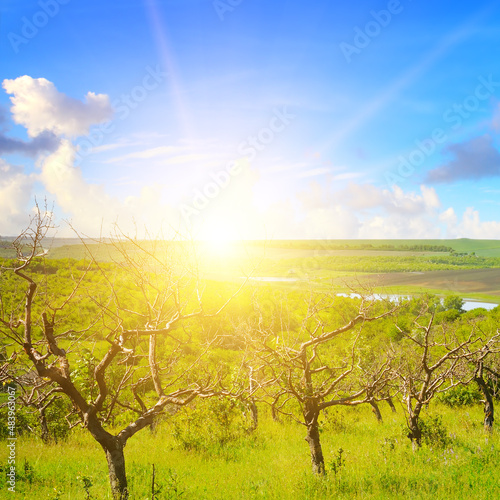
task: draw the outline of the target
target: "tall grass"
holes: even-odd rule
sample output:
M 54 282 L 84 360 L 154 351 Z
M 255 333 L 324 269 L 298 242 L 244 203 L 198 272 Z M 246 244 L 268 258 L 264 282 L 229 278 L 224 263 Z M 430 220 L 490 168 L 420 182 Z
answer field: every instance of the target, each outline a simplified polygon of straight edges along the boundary
M 126 446 L 126 456 L 131 499 L 151 499 L 152 464 L 155 465 L 155 488 L 158 499 L 344 499 L 360 498 L 379 499 L 432 499 L 491 499 L 500 497 L 500 440 L 496 432 L 487 436 L 482 427 L 482 409 L 478 407 L 454 410 L 437 404 L 429 408 L 424 416 L 431 424 L 439 420 L 430 417 L 438 415 L 446 428 L 448 439 L 427 444 L 414 453 L 404 431 L 404 418 L 400 409 L 398 415 L 383 406 L 384 424 L 378 424 L 368 408 L 343 408 L 332 410 L 322 418 L 322 442 L 329 473 L 325 478 L 313 476 L 303 427 L 291 421 L 276 423 L 263 413 L 258 430 L 219 446 L 216 442 L 202 449 L 188 450 L 173 438 L 174 423 L 167 420 L 160 425 L 154 434 L 146 430 L 133 437 Z M 17 443 L 18 490 L 15 495 L 7 491 L 4 472 L 0 477 L 0 498 L 53 499 L 110 499 L 105 454 L 86 432 L 82 430 L 73 433 L 67 441 L 44 446 L 37 438 L 21 438 Z M 0 464 L 5 468 L 6 456 L 6 443 L 0 443 Z

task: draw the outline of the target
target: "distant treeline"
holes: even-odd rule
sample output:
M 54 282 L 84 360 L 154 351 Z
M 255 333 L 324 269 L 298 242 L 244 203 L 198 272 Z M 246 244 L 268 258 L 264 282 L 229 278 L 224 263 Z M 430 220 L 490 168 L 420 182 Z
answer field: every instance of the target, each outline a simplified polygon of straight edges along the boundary
M 270 258 L 266 260 L 266 272 L 275 275 L 287 276 L 294 271 L 299 270 L 306 272 L 322 273 L 328 270 L 335 271 L 378 273 L 397 272 L 418 272 L 469 269 L 500 268 L 500 258 L 482 257 L 452 253 L 451 255 L 433 256 L 323 256 L 275 260 Z
M 351 243 L 339 243 L 333 240 L 277 240 L 272 242 L 260 241 L 254 241 L 250 244 L 257 246 L 265 246 L 271 248 L 308 249 L 335 250 L 362 250 L 385 251 L 404 251 L 427 252 L 454 252 L 453 248 L 445 245 L 425 244 L 421 243 L 409 244 L 392 244 L 386 243 L 382 244 L 360 243 L 353 242 Z
M 41 274 L 52 275 L 69 269 L 75 271 L 95 271 L 99 269 L 109 270 L 112 268 L 112 264 L 106 263 L 101 263 L 97 264 L 81 259 L 66 258 L 60 259 L 48 259 L 41 257 L 37 257 L 33 259 L 28 271 L 25 273 Z M 19 266 L 19 261 L 11 257 L 2 257 L 0 254 L 0 266 L 4 268 L 14 268 Z

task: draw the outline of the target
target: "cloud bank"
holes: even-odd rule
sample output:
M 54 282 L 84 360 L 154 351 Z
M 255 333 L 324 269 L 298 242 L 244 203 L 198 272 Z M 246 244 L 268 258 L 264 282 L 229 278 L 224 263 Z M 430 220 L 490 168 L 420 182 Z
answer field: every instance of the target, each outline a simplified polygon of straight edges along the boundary
M 453 144 L 446 149 L 453 157 L 450 162 L 428 172 L 425 182 L 433 184 L 444 183 L 450 183 L 463 180 L 478 180 L 484 178 L 500 176 L 500 152 L 495 148 L 492 138 L 488 135 L 484 135 L 459 144 Z
M 14 138 L 10 138 L 4 135 L 0 135 L 0 155 L 18 153 L 33 157 L 34 157 L 43 152 L 52 152 L 56 150 L 59 144 L 59 139 L 51 132 L 44 132 L 29 141 L 24 141 Z
M 4 80 L 3 87 L 12 97 L 12 120 L 26 128 L 30 141 L 0 135 L 0 154 L 19 153 L 36 158 L 34 171 L 27 173 L 25 168 L 0 160 L 0 234 L 15 235 L 25 226 L 35 193 L 56 201 L 56 212 L 71 220 L 77 230 L 90 236 L 109 233 L 115 221 L 126 231 L 145 225 L 153 233 L 168 225 L 179 228 L 180 212 L 165 195 L 165 185 L 171 190 L 182 190 L 187 174 L 181 177 L 178 170 L 171 167 L 203 163 L 205 176 L 213 182 L 208 169 L 220 170 L 220 156 L 200 152 L 190 145 L 176 146 L 160 143 L 148 148 L 144 141 L 133 145 L 139 149 L 109 160 L 108 164 L 157 160 L 165 175 L 160 182 L 143 187 L 139 193 L 121 199 L 103 185 L 89 182 L 83 169 L 74 165 L 78 149 L 72 139 L 88 132 L 91 126 L 110 119 L 113 113 L 108 96 L 89 92 L 81 102 L 62 93 L 47 79 L 25 76 L 12 80 Z M 455 237 L 500 238 L 500 222 L 482 220 L 478 211 L 471 206 L 460 215 L 451 207 L 444 207 L 434 187 L 423 184 L 415 191 L 405 191 L 397 186 L 385 190 L 372 183 L 355 183 L 351 174 L 330 177 L 328 184 L 312 181 L 300 192 L 283 185 L 283 177 L 276 178 L 269 186 L 251 169 L 246 173 L 234 178 L 199 216 L 200 224 L 208 220 L 216 231 L 221 221 L 238 231 L 238 238 L 432 238 Z M 452 158 L 450 162 L 429 172 L 427 182 L 434 184 L 496 176 L 500 175 L 500 154 L 496 149 L 490 136 L 486 135 L 448 148 Z M 312 169 L 303 178 L 311 178 L 323 173 Z M 339 184 L 333 180 L 351 181 L 343 188 L 334 190 Z M 190 190 L 199 186 L 186 182 Z M 7 123 L 0 116 L 0 127 Z

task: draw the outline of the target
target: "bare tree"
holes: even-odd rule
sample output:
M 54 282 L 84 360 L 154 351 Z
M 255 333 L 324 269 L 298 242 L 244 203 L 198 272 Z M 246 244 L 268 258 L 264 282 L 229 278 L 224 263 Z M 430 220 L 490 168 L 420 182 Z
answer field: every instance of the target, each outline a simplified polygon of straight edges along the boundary
M 498 341 L 498 335 L 493 336 L 485 343 L 476 333 L 475 326 L 471 325 L 469 335 L 464 339 L 460 339 L 453 326 L 445 325 L 434 325 L 435 316 L 424 308 L 414 321 L 410 332 L 404 331 L 398 327 L 401 333 L 407 340 L 400 353 L 400 362 L 398 366 L 397 373 L 401 383 L 401 392 L 409 431 L 408 435 L 414 449 L 420 448 L 422 440 L 422 433 L 420 423 L 421 413 L 424 407 L 429 404 L 436 394 L 446 391 L 455 386 L 469 383 L 473 377 L 468 369 L 468 364 L 476 358 L 485 349 L 491 348 Z
M 483 358 L 477 362 L 475 371 L 474 375 L 474 379 L 483 394 L 484 398 L 484 426 L 485 430 L 491 432 L 493 428 L 494 418 L 494 407 L 493 396 L 484 377 L 484 372 L 485 370 Z
M 2 274 L 12 276 L 24 290 L 22 301 L 3 301 L 0 310 L 0 333 L 10 344 L 9 349 L 21 348 L 16 355 L 29 361 L 40 377 L 55 387 L 40 404 L 44 406 L 58 392 L 71 399 L 74 409 L 71 424 L 84 426 L 101 446 L 106 456 L 113 499 L 125 499 L 129 497 L 125 463 L 124 448 L 129 438 L 150 424 L 169 407 L 186 405 L 196 397 L 208 397 L 222 393 L 219 384 L 223 377 L 223 368 L 210 366 L 209 351 L 217 340 L 217 333 L 206 327 L 208 321 L 224 309 L 232 297 L 210 312 L 205 312 L 202 291 L 196 264 L 188 264 L 188 247 L 180 245 L 173 249 L 164 242 L 142 242 L 124 236 L 114 240 L 112 251 L 117 265 L 104 265 L 91 258 L 88 267 L 75 276 L 72 291 L 51 297 L 46 293 L 43 278 L 29 270 L 46 252 L 41 245 L 52 226 L 51 213 L 37 209 L 29 227 L 12 243 L 17 255 L 15 264 L 1 269 Z M 80 384 L 73 366 L 79 359 L 84 346 L 91 349 L 95 360 L 88 383 Z M 115 434 L 106 429 L 106 424 L 117 410 L 132 415 L 130 422 Z M 94 315 L 89 319 L 81 319 L 75 313 L 84 301 Z
M 500 375 L 498 367 L 498 356 L 492 356 L 498 352 L 498 348 L 494 351 L 489 344 L 478 354 L 476 359 L 472 362 L 474 373 L 473 378 L 484 397 L 483 403 L 484 407 L 484 429 L 489 432 L 493 431 L 494 415 L 494 398 L 498 396 L 498 384 L 500 380 Z
M 9 359 L 4 359 L 2 364 L 0 364 L 0 381 L 4 384 L 15 384 L 19 391 L 17 395 L 17 401 L 26 410 L 28 414 L 33 413 L 37 415 L 38 424 L 40 428 L 40 437 L 44 443 L 48 443 L 52 438 L 57 439 L 59 433 L 60 436 L 60 431 L 51 433 L 50 429 L 48 413 L 49 407 L 60 400 L 62 391 L 60 387 L 54 385 L 51 381 L 41 379 L 30 364 L 22 362 L 15 351 L 14 351 Z M 64 408 L 61 409 L 59 417 L 58 426 L 63 422 L 64 430 L 69 431 L 67 423 L 63 418 Z M 36 434 L 36 429 L 27 424 L 29 431 Z
M 344 318 L 342 326 L 332 327 L 331 312 L 343 313 L 339 310 L 339 301 L 327 295 L 318 301 L 311 300 L 308 305 L 308 311 L 300 329 L 296 332 L 284 325 L 281 332 L 270 331 L 261 326 L 258 332 L 254 332 L 254 346 L 260 365 L 262 386 L 265 391 L 274 414 L 279 413 L 290 416 L 306 427 L 306 441 L 309 445 L 313 472 L 319 474 L 325 474 L 325 462 L 320 440 L 320 432 L 318 420 L 321 412 L 327 408 L 339 405 L 356 405 L 376 401 L 376 396 L 384 387 L 390 374 L 390 362 L 388 358 L 371 367 L 370 374 L 360 369 L 358 342 L 360 332 L 366 323 L 379 320 L 393 313 L 395 309 L 392 304 L 388 308 L 381 304 L 375 304 L 373 300 L 362 299 L 358 309 L 350 318 Z M 352 334 L 350 341 L 342 340 L 345 348 L 342 356 L 333 354 L 331 344 L 348 332 Z M 300 409 L 300 418 L 297 418 L 293 408 L 297 403 Z
M 32 408 L 38 415 L 38 421 L 40 428 L 40 437 L 44 443 L 48 443 L 51 438 L 47 413 L 50 406 L 61 398 L 58 393 L 63 392 L 59 387 L 55 387 L 50 382 L 42 379 L 33 371 L 22 374 L 14 374 L 10 365 L 4 365 L 0 367 L 0 381 L 16 385 L 21 391 L 17 398 L 18 402 L 26 409 Z M 29 431 L 36 432 L 30 426 Z

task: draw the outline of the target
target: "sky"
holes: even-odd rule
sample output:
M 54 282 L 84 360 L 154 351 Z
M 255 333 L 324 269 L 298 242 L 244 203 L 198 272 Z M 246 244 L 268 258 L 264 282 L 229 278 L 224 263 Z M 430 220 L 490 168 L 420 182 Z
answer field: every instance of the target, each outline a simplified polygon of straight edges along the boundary
M 465 2 L 410 0 L 358 0 L 354 7 L 346 2 L 277 0 L 42 0 L 2 0 L 0 10 L 0 235 L 16 235 L 25 228 L 36 204 L 53 212 L 59 236 L 108 234 L 115 226 L 128 233 L 170 236 L 175 231 L 205 239 L 386 238 L 467 238 L 500 239 L 500 1 Z

